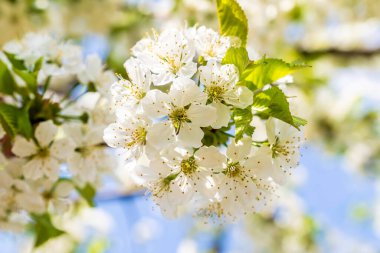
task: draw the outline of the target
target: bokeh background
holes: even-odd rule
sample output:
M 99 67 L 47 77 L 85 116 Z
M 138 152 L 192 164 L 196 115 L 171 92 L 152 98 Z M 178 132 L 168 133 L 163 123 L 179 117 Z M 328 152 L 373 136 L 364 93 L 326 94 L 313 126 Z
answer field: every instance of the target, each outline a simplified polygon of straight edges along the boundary
M 239 0 L 249 20 L 249 40 L 247 45 L 251 58 L 255 59 L 265 55 L 290 61 L 301 60 L 313 66 L 294 75 L 294 83 L 288 87 L 297 102 L 296 111 L 309 122 L 305 129 L 307 140 L 303 148 L 300 168 L 294 170 L 291 180 L 280 195 L 278 207 L 273 213 L 250 216 L 236 224 L 206 224 L 190 216 L 175 220 L 165 219 L 141 191 L 134 191 L 131 183 L 122 168 L 116 171 L 117 177 L 105 178 L 104 187 L 96 198 L 97 209 L 84 209 L 77 218 L 66 221 L 72 227 L 70 235 L 50 242 L 34 252 L 147 253 L 159 252 L 196 253 L 200 252 L 303 253 L 307 252 L 350 253 L 380 253 L 380 9 L 380 1 L 373 0 Z M 85 48 L 85 54 L 98 53 L 109 68 L 119 73 L 123 72 L 122 65 L 134 43 L 153 28 L 158 30 L 177 24 L 199 24 L 217 28 L 215 1 L 200 0 L 0 0 L 0 46 L 10 40 L 22 37 L 26 32 L 42 30 L 79 43 Z M 31 252 L 31 235 L 1 232 L 0 237 L 0 253 Z

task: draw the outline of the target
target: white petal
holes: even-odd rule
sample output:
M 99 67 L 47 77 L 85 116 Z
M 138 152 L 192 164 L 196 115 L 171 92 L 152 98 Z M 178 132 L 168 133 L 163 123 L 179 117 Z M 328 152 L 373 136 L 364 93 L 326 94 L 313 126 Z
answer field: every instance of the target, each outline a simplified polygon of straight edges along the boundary
M 235 139 L 231 139 L 231 143 L 229 145 L 227 149 L 227 156 L 234 162 L 238 162 L 242 160 L 249 155 L 250 151 L 251 151 L 252 141 L 250 138 L 246 137 L 244 137 L 236 143 L 235 144 Z
M 216 114 L 216 110 L 214 107 L 206 105 L 191 105 L 189 109 L 188 108 L 187 113 L 186 113 L 190 120 L 193 125 L 197 125 L 203 127 L 209 126 L 213 124 L 216 120 L 217 115 Z
M 196 73 L 197 69 L 197 64 L 194 62 L 188 62 L 180 68 L 180 69 L 177 73 L 178 76 L 181 76 L 190 78 Z
M 202 145 L 201 141 L 204 135 L 204 133 L 199 126 L 195 126 L 191 124 L 185 124 L 187 123 L 183 124 L 182 125 L 178 135 L 178 139 L 181 143 L 183 145 L 186 147 L 192 147 L 196 148 L 201 146 Z
M 147 91 L 151 85 L 152 79 L 150 70 L 149 70 L 138 60 L 134 58 L 129 58 L 124 64 L 124 66 L 132 83 L 142 88 L 142 90 Z
M 97 126 L 93 125 L 85 126 L 85 125 L 83 126 L 89 129 L 86 129 L 86 133 L 84 143 L 87 146 L 94 146 L 103 143 L 103 137 L 104 127 L 102 126 Z
M 103 138 L 106 143 L 111 147 L 116 148 L 120 147 L 124 147 L 126 141 L 124 136 L 126 132 L 124 131 L 123 126 L 122 126 L 118 123 L 112 123 L 107 127 L 105 128 Z
M 172 73 L 168 71 L 164 72 L 163 72 L 156 74 L 155 74 L 152 76 L 153 82 L 155 86 L 162 86 L 167 84 L 171 82 L 172 82 L 175 77 L 176 76 Z
M 210 104 L 216 109 L 216 120 L 211 126 L 215 129 L 219 129 L 219 128 L 227 126 L 231 118 L 231 113 L 229 107 L 221 103 L 217 102 L 214 102 Z
M 142 104 L 143 109 L 146 114 L 152 117 L 162 117 L 168 114 L 168 109 L 167 104 L 168 104 L 170 100 L 168 95 L 158 90 L 150 90 L 146 95 L 141 102 Z
M 23 173 L 26 179 L 36 180 L 42 177 L 43 175 L 43 169 L 42 171 L 43 164 L 43 160 L 39 158 L 35 158 L 31 160 L 24 165 L 23 166 Z
M 275 145 L 276 139 L 275 122 L 273 118 L 269 118 L 266 123 L 266 128 L 268 139 L 269 144 L 273 145 L 274 143 Z
M 27 157 L 36 153 L 37 152 L 37 148 L 33 141 L 28 141 L 22 137 L 18 136 L 16 136 L 14 145 L 13 145 L 12 149 L 12 153 L 20 157 Z
M 47 147 L 53 140 L 57 133 L 58 129 L 51 120 L 50 120 L 43 122 L 39 123 L 35 131 L 35 135 L 37 140 L 41 147 Z
M 79 123 L 74 123 L 74 122 L 72 123 L 64 124 L 62 127 L 66 136 L 72 140 L 76 145 L 77 146 L 82 146 L 83 144 L 83 137 L 82 128 L 83 124 Z
M 63 181 L 59 182 L 54 191 L 54 196 L 59 197 L 68 197 L 71 193 L 74 188 L 73 184 L 69 181 Z
M 192 103 L 198 103 L 205 104 L 207 99 L 206 94 L 203 93 L 193 80 L 190 79 L 185 77 L 179 77 L 174 80 L 170 90 L 169 95 L 171 99 L 176 106 L 183 107 L 188 105 Z
M 60 165 L 58 161 L 54 158 L 45 158 L 47 159 L 43 159 L 42 169 L 46 177 L 52 180 L 53 181 L 57 180 L 59 176 L 59 169 Z
M 220 153 L 218 148 L 214 146 L 209 147 L 204 146 L 197 150 L 195 154 L 195 158 L 197 159 L 199 165 L 203 167 L 210 168 L 222 168 L 223 164 L 226 160 L 226 157 L 222 154 Z
M 72 140 L 71 140 L 67 138 L 62 138 L 64 139 L 61 139 L 54 141 L 50 149 L 51 155 L 56 158 L 58 159 L 65 160 L 74 152 L 75 146 Z
M 244 109 L 253 103 L 253 92 L 246 87 L 242 86 L 237 86 L 230 92 L 234 94 L 230 96 L 224 100 L 228 103 L 235 106 L 236 107 Z
M 160 149 L 166 146 L 170 143 L 172 143 L 175 139 L 175 132 L 173 126 L 167 121 L 163 121 L 165 122 L 160 122 L 155 124 L 150 127 L 149 127 L 146 138 L 147 142 L 147 144 L 152 145 L 156 148 Z

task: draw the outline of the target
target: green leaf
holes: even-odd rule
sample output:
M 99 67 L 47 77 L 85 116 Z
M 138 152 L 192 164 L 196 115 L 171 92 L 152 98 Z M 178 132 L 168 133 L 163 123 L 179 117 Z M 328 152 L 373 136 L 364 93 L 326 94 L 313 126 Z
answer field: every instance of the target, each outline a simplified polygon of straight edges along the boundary
M 95 206 L 94 202 L 94 198 L 96 194 L 96 190 L 94 188 L 91 184 L 87 183 L 83 188 L 78 187 L 76 188 L 79 193 L 86 201 L 90 206 Z
M 243 47 L 235 48 L 237 47 L 232 47 L 228 49 L 225 56 L 222 61 L 222 64 L 233 64 L 238 68 L 239 72 L 240 76 L 241 75 L 248 64 L 249 63 L 249 59 L 247 50 Z
M 253 115 L 250 107 L 249 107 L 245 109 L 243 109 L 235 108 L 232 116 L 235 123 L 235 141 L 237 141 L 241 139 L 244 135 L 245 134 L 251 137 L 253 133 L 255 128 L 249 124 L 252 122 Z
M 32 226 L 32 230 L 36 233 L 36 237 L 34 245 L 35 247 L 39 247 L 40 246 L 52 238 L 54 238 L 64 234 L 64 231 L 58 229 L 53 225 L 50 217 L 49 214 L 45 213 L 46 214 L 36 215 L 37 214 L 32 215 L 32 216 L 34 223 Z
M 25 65 L 23 60 L 17 59 L 15 55 L 4 51 L 5 54 L 10 62 L 11 62 L 12 66 L 20 70 L 27 70 L 26 66 Z
M 12 95 L 17 89 L 17 85 L 11 73 L 7 67 L 7 65 L 0 60 L 0 93 L 3 93 L 8 95 Z
M 271 84 L 283 77 L 292 73 L 300 69 L 307 67 L 307 65 L 300 63 L 287 63 L 280 59 L 266 58 L 262 58 L 264 59 L 259 60 L 248 65 L 248 66 L 243 73 L 242 79 L 253 82 L 255 86 L 259 89 L 267 84 Z
M 298 129 L 302 125 L 306 124 L 306 121 L 298 117 L 292 116 L 289 108 L 289 104 L 285 95 L 278 87 L 274 86 L 255 95 L 254 98 L 252 108 L 255 110 L 268 116 L 271 116 L 281 120 L 293 126 Z
M 19 108 L 16 107 L 12 105 L 4 104 L 6 103 L 1 103 L 0 106 L 0 122 L 3 128 L 9 136 L 13 138 L 17 133 L 18 119 Z
M 25 70 L 21 70 L 16 68 L 13 68 L 13 70 L 15 73 L 16 74 L 24 80 L 26 84 L 32 91 L 36 91 L 37 89 L 37 77 L 35 74 Z
M 43 60 L 43 57 L 40 57 L 34 65 L 33 71 L 34 73 L 38 73 L 41 69 L 43 62 L 44 58 Z
M 248 24 L 246 16 L 244 12 L 236 0 L 217 0 L 217 8 L 219 25 L 220 31 L 222 35 L 238 37 L 241 41 L 243 47 L 246 46 L 248 30 Z
M 307 124 L 307 120 L 304 119 L 296 116 L 292 116 L 293 118 L 294 125 L 298 127 L 303 126 Z
M 24 107 L 23 107 L 21 111 L 20 110 L 17 119 L 17 129 L 19 134 L 24 136 L 26 139 L 30 139 L 33 135 L 33 129 L 29 116 L 29 110 L 31 105 L 33 101 L 31 101 Z

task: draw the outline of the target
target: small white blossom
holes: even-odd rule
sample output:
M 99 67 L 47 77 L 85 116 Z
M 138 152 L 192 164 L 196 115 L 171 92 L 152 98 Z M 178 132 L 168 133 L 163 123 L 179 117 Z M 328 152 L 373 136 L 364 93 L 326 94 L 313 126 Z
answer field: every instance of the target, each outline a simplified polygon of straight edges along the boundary
M 44 176 L 52 180 L 56 180 L 59 175 L 60 160 L 64 160 L 72 149 L 71 142 L 67 139 L 54 140 L 58 130 L 52 121 L 45 121 L 38 125 L 35 131 L 36 143 L 32 140 L 27 140 L 21 136 L 16 136 L 15 142 L 12 148 L 12 151 L 16 156 L 27 159 L 27 163 L 23 167 L 23 173 L 26 178 L 34 180 L 38 179 Z
M 84 84 L 88 84 L 92 83 L 96 88 L 104 94 L 108 94 L 107 93 L 110 87 L 116 80 L 115 75 L 110 71 L 105 71 L 100 58 L 97 54 L 92 54 L 87 57 L 83 68 L 78 74 L 78 80 Z
M 213 30 L 205 27 L 206 26 L 202 26 L 197 28 L 193 38 L 195 46 L 197 50 L 197 55 L 204 57 L 204 59 L 208 61 L 213 59 L 219 61 L 223 59 L 228 49 L 234 44 L 230 37 L 222 36 Z
M 147 97 L 146 104 L 143 104 L 144 112 L 151 116 L 156 118 L 165 117 L 170 121 L 172 127 L 177 135 L 178 141 L 182 143 L 183 145 L 193 147 L 200 147 L 204 133 L 201 128 L 209 126 L 213 124 L 216 118 L 215 109 L 211 106 L 206 105 L 207 97 L 198 87 L 193 80 L 186 78 L 177 78 L 174 82 L 168 94 L 157 91 L 157 93 L 151 96 Z
M 155 38 L 149 41 L 147 39 L 143 41 L 144 43 L 140 43 L 138 49 L 133 50 L 134 55 L 144 63 L 153 73 L 153 83 L 158 86 L 164 85 L 170 83 L 177 77 L 186 77 L 191 78 L 197 70 L 197 66 L 193 59 L 195 55 L 195 48 L 186 37 L 182 31 L 177 29 L 171 29 L 165 31 Z
M 146 149 L 154 150 L 158 150 L 172 142 L 175 137 L 173 129 L 169 127 L 168 122 L 161 122 L 153 124 L 151 120 L 143 115 L 130 114 L 126 114 L 124 118 L 115 123 L 109 125 L 104 131 L 104 140 L 110 147 L 125 149 L 125 156 L 127 160 L 131 158 L 139 158 L 144 154 Z
M 261 210 L 270 200 L 270 198 L 276 188 L 276 184 L 271 177 L 268 176 L 267 170 L 272 166 L 268 156 L 264 156 L 252 155 L 251 150 L 251 138 L 244 138 L 237 142 L 233 139 L 227 149 L 224 165 L 219 176 L 215 179 L 217 187 L 217 193 L 216 198 L 220 204 L 216 205 L 221 209 L 217 212 L 222 212 L 224 217 L 228 219 L 235 220 L 244 215 Z
M 276 167 L 280 168 L 281 170 L 285 171 L 290 168 L 296 168 L 299 164 L 299 160 L 300 156 L 299 149 L 303 141 L 303 137 L 302 132 L 298 130 L 292 126 L 276 119 L 270 117 L 266 124 L 268 140 L 270 146 L 270 150 L 271 156 Z
M 115 165 L 113 157 L 107 153 L 106 149 L 102 146 L 103 142 L 103 132 L 104 128 L 101 126 L 76 123 L 71 123 L 63 126 L 65 134 L 71 139 L 74 144 L 74 151 L 67 158 L 70 171 L 73 175 L 73 179 L 80 185 L 87 183 L 95 184 L 100 172 L 111 171 Z
M 212 106 L 216 108 L 217 114 L 217 120 L 212 125 L 213 128 L 220 128 L 224 126 L 227 126 L 230 119 L 230 110 L 228 105 L 232 105 L 239 108 L 245 108 L 252 104 L 253 96 L 252 92 L 246 86 L 235 86 L 239 79 L 238 69 L 232 64 L 221 65 L 214 61 L 209 61 L 206 66 L 203 66 L 199 68 L 201 82 L 205 87 L 205 91 Z
M 143 100 L 150 88 L 152 80 L 151 73 L 140 61 L 134 58 L 130 58 L 132 59 L 127 60 L 124 65 L 126 69 L 128 76 L 129 80 L 122 79 L 112 85 L 111 91 L 115 105 L 118 109 L 119 108 L 126 110 L 129 108 L 134 108 L 140 104 L 141 100 Z
M 190 201 L 197 195 L 201 195 L 207 198 L 212 196 L 210 188 L 214 186 L 214 182 L 212 178 L 213 172 L 222 167 L 223 157 L 218 151 L 217 147 L 202 147 L 193 154 L 187 150 L 179 149 L 176 151 L 173 149 L 164 155 L 151 161 L 149 167 L 141 167 L 138 175 L 142 181 L 146 181 L 149 188 L 152 192 L 153 197 L 162 208 L 167 211 L 170 207 L 165 204 L 168 199 L 176 199 L 177 205 L 182 206 L 186 205 L 188 201 Z M 158 175 L 151 175 L 158 172 Z M 170 197 L 166 195 L 175 195 Z M 172 188 L 176 189 L 175 193 Z

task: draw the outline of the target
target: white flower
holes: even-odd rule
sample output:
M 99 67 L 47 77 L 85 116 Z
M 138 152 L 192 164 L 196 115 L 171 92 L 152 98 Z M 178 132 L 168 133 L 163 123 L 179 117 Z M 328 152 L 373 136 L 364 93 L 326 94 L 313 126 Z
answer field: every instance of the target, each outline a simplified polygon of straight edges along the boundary
M 165 204 L 173 205 L 173 203 L 166 203 L 167 198 L 165 194 L 180 194 L 180 198 L 176 200 L 176 205 L 186 205 L 188 201 L 194 198 L 194 195 L 201 195 L 205 197 L 211 197 L 210 190 L 214 183 L 212 177 L 214 171 L 219 170 L 222 166 L 224 156 L 219 153 L 217 147 L 202 147 L 194 153 L 187 150 L 178 149 L 175 152 L 173 148 L 167 153 L 151 161 L 149 167 L 140 167 L 140 181 L 147 182 L 147 186 L 152 192 L 154 199 L 160 206 L 163 210 L 169 210 L 171 207 Z M 179 192 L 172 193 L 173 187 Z M 161 198 L 165 198 L 162 204 Z M 162 179 L 162 175 L 167 176 Z
M 151 120 L 143 115 L 126 113 L 122 119 L 115 123 L 109 125 L 104 131 L 104 140 L 110 147 L 125 149 L 125 155 L 127 160 L 131 158 L 139 158 L 145 153 L 147 149 L 151 151 L 147 153 L 154 153 L 155 150 L 159 150 L 172 142 L 175 138 L 173 130 L 168 122 L 160 122 L 153 124 Z
M 294 168 L 298 166 L 300 154 L 299 153 L 299 148 L 303 141 L 303 136 L 302 132 L 290 125 L 274 118 L 269 118 L 266 124 L 268 140 L 270 147 L 270 154 L 276 167 L 284 171 L 288 170 L 290 168 Z
M 20 136 L 16 136 L 15 142 L 12 148 L 12 151 L 16 156 L 27 159 L 27 163 L 23 167 L 23 173 L 26 178 L 34 180 L 41 178 L 45 176 L 51 180 L 56 180 L 59 175 L 60 160 L 64 160 L 72 149 L 71 142 L 67 139 L 54 140 L 57 133 L 57 128 L 51 120 L 40 123 L 35 130 L 35 136 L 37 143 L 31 140 L 27 140 Z
M 70 206 L 71 202 L 69 198 L 70 195 L 74 189 L 74 188 L 73 184 L 69 181 L 64 180 L 56 184 L 52 192 L 50 197 L 48 200 L 48 205 L 51 210 L 55 213 L 60 214 L 62 214 L 68 210 Z
M 92 83 L 102 94 L 107 94 L 107 92 L 112 83 L 116 81 L 115 75 L 110 71 L 105 71 L 100 58 L 97 54 L 92 54 L 87 56 L 85 64 L 83 69 L 78 73 L 78 80 L 84 84 L 88 84 Z
M 72 172 L 74 180 L 80 185 L 84 185 L 86 183 L 90 183 L 94 184 L 98 178 L 100 172 L 108 171 L 112 170 L 115 165 L 113 157 L 107 153 L 105 147 L 102 146 L 103 140 L 103 127 L 96 125 L 89 125 L 77 123 L 70 123 L 63 126 L 65 134 L 71 139 L 74 144 L 74 150 L 67 159 L 70 171 Z
M 203 57 L 207 61 L 214 59 L 214 60 L 221 61 L 224 57 L 227 51 L 233 44 L 230 37 L 221 36 L 221 35 L 213 30 L 205 27 L 206 26 L 202 26 L 197 28 L 194 37 L 194 43 L 196 47 L 198 55 Z
M 179 142 L 186 147 L 200 147 L 204 133 L 201 128 L 209 126 L 215 121 L 216 117 L 214 108 L 210 106 L 206 105 L 207 96 L 203 93 L 193 80 L 186 78 L 176 78 L 168 94 L 156 90 L 155 93 L 148 94 L 145 102 L 143 105 L 144 112 L 149 115 L 156 118 L 167 117 L 175 131 Z
M 135 108 L 135 106 L 140 104 L 140 102 L 145 96 L 149 90 L 152 80 L 151 74 L 150 70 L 145 67 L 140 61 L 134 58 L 131 58 L 124 63 L 129 79 L 129 80 L 122 79 L 112 85 L 111 91 L 116 107 L 121 107 L 122 110 L 126 110 L 128 109 Z
M 246 86 L 235 86 L 239 79 L 238 69 L 232 64 L 221 65 L 214 61 L 209 61 L 206 66 L 203 66 L 199 68 L 201 82 L 205 87 L 205 91 L 212 106 L 216 108 L 217 114 L 217 119 L 211 126 L 214 128 L 220 128 L 224 126 L 227 126 L 230 119 L 230 110 L 228 105 L 232 105 L 239 108 L 245 108 L 253 103 L 253 94 Z
M 266 170 L 271 168 L 271 162 L 268 156 L 256 156 L 251 154 L 252 139 L 246 137 L 236 143 L 233 138 L 227 149 L 227 156 L 224 162 L 224 166 L 219 175 L 215 179 L 217 190 L 216 200 L 221 204 L 217 205 L 221 209 L 217 212 L 222 212 L 227 219 L 236 220 L 242 216 L 262 209 L 270 200 L 272 194 L 276 187 L 276 185 L 272 178 L 268 176 Z
M 67 43 L 61 43 L 55 38 L 45 33 L 28 33 L 20 40 L 16 40 L 9 43 L 4 46 L 4 50 L 15 55 L 16 59 L 24 60 L 25 64 L 28 69 L 32 70 L 36 62 L 41 58 L 43 58 L 43 63 L 38 74 L 38 82 L 40 85 L 44 84 L 48 77 L 53 76 L 49 84 L 55 88 L 60 88 L 60 86 L 64 85 L 76 78 L 77 73 L 83 69 L 82 49 L 78 46 Z
M 195 49 L 191 43 L 188 40 L 182 31 L 177 29 L 169 29 L 161 33 L 158 37 L 153 40 L 144 39 L 143 43 L 137 44 L 140 46 L 133 51 L 134 55 L 143 62 L 153 73 L 153 83 L 158 86 L 164 85 L 170 83 L 177 77 L 186 77 L 191 78 L 195 73 L 197 69 L 197 64 L 193 60 L 195 53 Z

